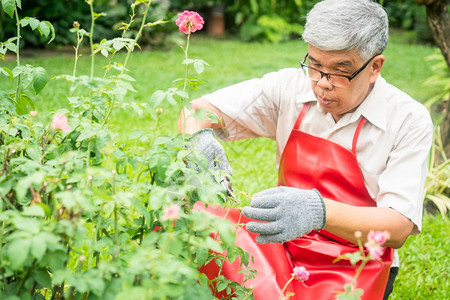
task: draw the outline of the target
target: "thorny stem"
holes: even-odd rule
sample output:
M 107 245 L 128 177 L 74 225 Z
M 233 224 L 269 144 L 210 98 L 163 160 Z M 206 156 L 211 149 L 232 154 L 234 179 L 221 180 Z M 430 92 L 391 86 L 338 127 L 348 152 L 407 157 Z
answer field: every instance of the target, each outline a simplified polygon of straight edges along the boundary
M 17 32 L 17 45 L 16 58 L 17 66 L 20 66 L 20 30 L 20 22 L 18 12 L 16 7 L 14 11 L 15 16 L 16 20 Z
M 361 264 L 352 280 L 351 284 L 352 290 L 354 289 L 357 279 L 362 271 L 364 267 L 369 260 L 366 258 L 367 259 L 363 259 Z
M 189 66 L 187 62 L 188 58 L 188 53 L 190 41 L 191 29 L 192 24 L 189 24 L 189 31 L 187 37 L 186 48 L 184 49 L 185 59 L 185 75 L 183 88 L 183 92 L 187 91 L 186 90 L 188 78 L 188 66 Z M 183 124 L 182 135 L 183 141 L 185 140 L 186 122 L 187 117 L 184 113 L 185 101 L 184 97 L 181 98 L 182 102 L 183 119 L 184 118 Z
M 36 259 L 34 259 L 30 268 L 29 267 L 23 279 L 20 283 L 20 285 L 18 289 L 17 294 L 20 295 L 23 287 L 29 276 L 30 276 L 31 270 L 33 270 L 36 262 Z
M 285 294 L 285 291 L 288 285 L 293 281 L 295 277 L 293 275 L 287 282 L 283 288 L 281 292 L 280 299 L 282 299 Z
M 7 163 L 10 149 L 9 147 L 5 149 L 5 159 L 4 159 L 2 168 L 0 176 L 4 176 L 3 175 L 5 172 L 7 167 Z
M 123 74 L 127 64 L 128 60 L 130 56 L 131 52 L 133 52 L 134 48 L 137 43 L 137 42 L 141 36 L 143 29 L 145 26 L 145 24 L 148 13 L 150 7 L 151 1 L 149 1 L 149 2 L 144 5 L 146 5 L 146 9 L 143 15 L 143 17 L 138 33 L 137 33 L 134 41 L 132 44 L 131 48 L 127 53 L 124 63 L 122 71 L 122 75 Z
M 93 38 L 94 30 L 95 17 L 94 12 L 93 6 L 94 0 L 88 0 L 88 3 L 90 7 L 91 19 L 91 24 L 89 38 L 90 42 L 91 54 L 91 64 L 90 77 L 93 78 L 94 76 L 94 66 L 95 58 Z
M 117 203 L 115 203 L 114 210 L 114 241 L 116 248 L 118 245 L 118 236 L 117 232 L 118 222 L 117 217 L 118 219 L 117 207 Z M 115 172 L 113 172 L 113 179 L 112 192 L 113 198 L 115 195 Z M 115 198 L 114 201 L 116 202 Z
M 148 13 L 150 7 L 151 1 L 150 1 L 144 5 L 146 5 L 146 7 L 139 30 L 129 50 L 127 47 L 127 52 L 121 73 L 121 75 L 125 72 L 128 61 L 131 54 L 134 50 L 134 48 L 142 34 L 143 28 L 144 30 L 146 20 Z M 105 125 L 108 119 L 111 114 L 114 107 L 115 98 L 113 98 L 111 104 L 102 124 L 102 128 Z M 131 17 L 130 26 L 133 21 L 133 19 L 135 15 L 134 12 L 134 7 L 133 9 L 133 14 Z M 129 25 L 124 32 L 123 35 L 124 36 L 129 27 Z M 106 77 L 106 72 L 105 75 Z
M 124 38 L 129 29 L 134 21 L 135 13 L 135 9 L 133 5 L 132 8 L 132 13 L 130 16 L 130 21 L 129 23 L 124 25 L 122 34 L 121 38 Z M 108 66 L 105 70 L 105 72 L 103 78 L 106 78 L 107 75 L 110 69 L 111 69 L 111 65 L 113 61 L 113 59 L 117 51 L 114 51 L 110 57 L 109 61 Z
M 79 48 L 83 39 L 83 35 L 80 35 L 79 31 L 77 31 L 77 44 L 75 48 L 75 57 L 74 64 L 73 75 L 74 79 L 76 75 L 77 64 L 79 57 Z
M 17 66 L 20 66 L 20 22 L 18 12 L 16 7 L 14 11 L 15 16 L 16 20 L 17 30 L 17 42 L 16 57 Z M 18 101 L 20 89 L 21 80 L 21 76 L 19 73 L 18 78 L 18 79 L 15 97 L 16 102 Z

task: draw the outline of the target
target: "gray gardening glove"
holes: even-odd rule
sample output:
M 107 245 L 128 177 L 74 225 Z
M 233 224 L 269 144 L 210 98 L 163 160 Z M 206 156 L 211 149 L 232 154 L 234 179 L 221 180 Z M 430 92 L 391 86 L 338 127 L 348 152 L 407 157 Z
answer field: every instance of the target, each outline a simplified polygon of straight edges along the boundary
M 261 234 L 255 239 L 259 243 L 282 243 L 302 236 L 309 233 L 313 230 L 321 230 L 325 225 L 326 213 L 323 198 L 317 190 L 304 190 L 296 188 L 282 186 L 269 189 L 261 192 L 254 195 L 249 206 L 243 208 L 242 212 L 246 217 L 260 221 L 269 221 L 267 222 L 247 222 L 247 228 L 250 232 Z
M 194 133 L 189 139 L 190 147 L 191 147 L 199 151 L 203 152 L 209 161 L 209 168 L 217 167 L 222 170 L 226 172 L 231 177 L 232 173 L 232 169 L 229 163 L 224 149 L 215 137 L 213 130 L 209 128 L 205 128 L 207 129 L 202 129 Z

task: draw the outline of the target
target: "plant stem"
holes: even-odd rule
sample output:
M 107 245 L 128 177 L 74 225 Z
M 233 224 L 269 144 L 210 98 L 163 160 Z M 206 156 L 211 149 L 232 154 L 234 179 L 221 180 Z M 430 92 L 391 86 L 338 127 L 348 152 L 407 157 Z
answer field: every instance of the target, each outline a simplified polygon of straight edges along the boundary
M 83 39 L 83 38 L 82 34 L 81 36 L 78 30 L 77 33 L 77 44 L 75 48 L 75 57 L 74 64 L 73 75 L 72 75 L 75 79 L 77 67 L 77 63 L 79 58 L 79 48 Z
M 185 75 L 183 88 L 183 92 L 187 91 L 186 90 L 188 79 L 188 62 L 187 64 L 188 57 L 188 53 L 190 41 L 191 29 L 191 25 L 189 25 L 189 31 L 187 37 L 186 48 L 184 49 L 185 59 Z M 185 139 L 186 123 L 187 115 L 184 113 L 185 101 L 184 97 L 181 98 L 182 102 L 182 106 L 183 118 L 184 118 L 183 123 L 182 135 L 183 143 Z
M 89 36 L 91 52 L 91 63 L 90 78 L 93 78 L 94 74 L 94 69 L 95 57 L 93 39 L 94 29 L 95 17 L 94 13 L 93 4 L 95 0 L 89 0 L 88 3 L 90 7 L 91 19 L 90 35 Z
M 285 295 L 285 291 L 288 285 L 293 281 L 295 277 L 293 275 L 288 281 L 283 288 L 281 292 L 280 299 Z
M 364 267 L 369 260 L 370 259 L 366 258 L 362 260 L 361 264 L 352 280 L 351 284 L 352 288 L 352 290 L 354 289 L 357 279 L 362 271 Z
M 17 43 L 16 56 L 16 60 L 17 66 L 20 66 L 20 23 L 17 7 L 15 7 L 14 12 L 16 20 L 17 30 Z M 16 103 L 18 103 L 19 95 L 20 91 L 21 79 L 21 74 L 18 75 L 18 79 L 17 86 L 15 96 Z
M 139 30 L 132 44 L 130 49 L 126 49 L 128 50 L 125 59 L 121 73 L 121 75 L 125 72 L 128 61 L 131 54 L 134 50 L 134 48 L 142 34 L 143 29 L 145 26 L 145 24 L 148 13 L 150 7 L 151 1 L 150 1 L 144 5 L 146 5 L 146 7 Z M 111 114 L 114 107 L 115 99 L 116 98 L 113 98 L 111 104 L 102 124 L 102 128 L 105 125 Z M 131 18 L 130 24 L 130 26 L 133 21 L 134 15 L 134 7 L 133 10 L 133 14 Z M 126 32 L 125 30 L 122 36 L 124 36 Z M 128 26 L 127 29 L 128 31 Z M 105 75 L 106 77 L 106 72 Z
M 128 50 L 123 66 L 123 68 L 121 74 L 123 74 L 126 68 L 127 63 L 131 52 L 133 52 L 134 48 L 137 43 L 137 42 L 141 36 L 143 29 L 145 26 L 145 24 L 148 13 L 150 7 L 151 1 L 145 4 L 146 6 L 145 12 L 144 12 L 142 20 L 138 33 L 137 33 L 134 41 L 132 44 L 131 49 Z

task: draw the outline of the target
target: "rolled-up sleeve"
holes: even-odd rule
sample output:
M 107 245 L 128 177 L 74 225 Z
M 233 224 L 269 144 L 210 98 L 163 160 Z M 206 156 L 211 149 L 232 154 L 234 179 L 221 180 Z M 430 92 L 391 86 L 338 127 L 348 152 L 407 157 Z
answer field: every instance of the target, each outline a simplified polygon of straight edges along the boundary
M 429 123 L 424 123 L 419 120 L 410 120 L 409 125 L 404 127 L 403 129 L 397 136 L 396 142 L 390 154 L 386 163 L 386 168 L 380 176 L 378 181 L 380 190 L 377 198 L 377 205 L 381 207 L 390 207 L 394 209 L 411 220 L 415 224 L 412 234 L 417 234 L 421 231 L 424 194 L 424 186 L 428 172 L 428 159 L 433 138 L 433 126 Z

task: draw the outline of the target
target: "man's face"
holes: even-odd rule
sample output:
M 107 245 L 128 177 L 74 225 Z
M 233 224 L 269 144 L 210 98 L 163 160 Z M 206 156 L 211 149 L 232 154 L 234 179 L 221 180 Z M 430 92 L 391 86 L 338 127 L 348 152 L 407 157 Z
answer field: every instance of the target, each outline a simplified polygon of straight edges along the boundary
M 321 107 L 326 111 L 332 115 L 336 122 L 346 113 L 351 112 L 357 108 L 370 92 L 381 70 L 384 60 L 384 55 L 378 55 L 358 75 L 351 80 L 349 87 L 334 87 L 324 75 L 319 81 L 311 81 L 313 91 L 316 96 Z M 306 62 L 309 66 L 315 69 L 326 73 L 342 75 L 351 75 L 367 62 L 359 57 L 357 50 L 347 51 L 324 51 L 309 45 L 309 56 Z

